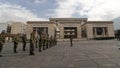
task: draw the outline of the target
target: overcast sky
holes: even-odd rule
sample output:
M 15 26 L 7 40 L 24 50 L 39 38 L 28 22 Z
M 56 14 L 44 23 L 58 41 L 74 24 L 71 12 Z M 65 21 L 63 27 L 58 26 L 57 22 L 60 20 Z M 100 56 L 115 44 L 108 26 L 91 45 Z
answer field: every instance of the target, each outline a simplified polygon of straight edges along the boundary
M 120 0 L 0 0 L 0 22 L 15 21 L 22 21 L 24 22 L 28 20 L 47 20 L 52 17 L 69 18 L 69 17 L 82 18 L 88 18 L 88 20 L 112 20 L 120 16 Z

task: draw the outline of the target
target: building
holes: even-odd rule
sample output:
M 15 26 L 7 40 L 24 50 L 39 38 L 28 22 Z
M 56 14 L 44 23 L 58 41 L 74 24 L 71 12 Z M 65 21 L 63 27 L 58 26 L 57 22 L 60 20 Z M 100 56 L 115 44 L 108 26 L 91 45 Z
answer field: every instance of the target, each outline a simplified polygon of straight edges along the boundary
M 19 22 L 14 22 L 10 25 L 11 27 L 11 34 L 19 34 L 17 33 L 25 34 L 26 32 L 26 24 Z
M 7 29 L 8 23 L 0 23 L 0 34 L 3 30 L 7 31 Z
M 71 35 L 76 39 L 81 39 L 85 38 L 88 39 L 92 39 L 98 37 L 114 37 L 114 33 L 113 22 L 111 21 L 87 21 L 87 18 L 50 18 L 49 20 L 51 21 L 28 21 L 27 24 L 28 25 L 27 28 L 27 36 L 30 37 L 30 33 L 34 30 L 36 30 L 37 33 L 41 32 L 48 33 L 50 35 L 55 36 L 59 39 L 65 39 L 69 38 L 70 34 Z
M 114 37 L 114 31 L 113 22 L 111 21 L 87 21 L 87 23 L 83 24 L 82 27 L 82 34 L 83 32 L 82 37 L 84 37 L 90 39 L 96 38 L 99 37 Z

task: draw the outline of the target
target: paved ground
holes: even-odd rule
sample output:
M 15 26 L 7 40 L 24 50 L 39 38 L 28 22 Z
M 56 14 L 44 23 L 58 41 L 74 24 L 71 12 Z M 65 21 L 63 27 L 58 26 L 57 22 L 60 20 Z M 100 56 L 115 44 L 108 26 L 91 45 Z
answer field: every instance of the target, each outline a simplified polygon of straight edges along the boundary
M 5 45 L 2 53 L 3 57 L 0 57 L 0 68 L 120 68 L 120 50 L 119 52 L 117 45 L 116 47 L 117 42 L 120 42 L 120 41 L 113 40 L 109 40 L 107 41 L 74 41 L 74 46 L 72 47 L 71 48 L 69 42 L 58 42 L 58 45 L 42 52 L 38 52 L 38 49 L 35 50 L 35 56 L 30 56 L 28 55 L 29 51 L 28 52 L 29 48 L 27 45 L 27 51 L 25 52 L 22 51 L 22 45 L 20 44 L 18 48 L 18 52 L 20 53 L 14 54 L 13 51 L 13 45 L 10 43 L 6 43 L 6 45 Z

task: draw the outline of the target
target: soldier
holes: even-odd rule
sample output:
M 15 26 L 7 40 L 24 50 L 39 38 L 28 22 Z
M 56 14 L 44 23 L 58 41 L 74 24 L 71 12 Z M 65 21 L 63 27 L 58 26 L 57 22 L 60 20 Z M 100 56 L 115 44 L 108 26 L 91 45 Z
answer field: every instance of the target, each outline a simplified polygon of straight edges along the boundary
M 0 36 L 0 54 L 2 50 L 2 49 L 5 42 L 5 37 L 4 33 L 1 33 Z M 0 57 L 2 57 L 1 53 L 0 55 Z
M 50 47 L 54 46 L 53 45 L 53 36 L 50 36 Z
M 36 34 L 35 39 L 35 47 L 38 48 L 38 34 Z
M 73 42 L 73 36 L 71 34 L 70 38 L 70 42 L 71 48 L 73 45 L 72 40 Z
M 46 34 L 44 33 L 42 37 L 43 37 L 43 50 L 45 50 L 46 42 Z
M 57 38 L 55 36 L 54 39 L 55 45 L 57 45 Z
M 41 32 L 39 34 L 39 39 L 38 37 L 39 41 L 39 52 L 43 51 L 41 49 L 43 45 L 43 41 L 42 36 L 43 36 Z
M 19 34 L 18 34 L 13 37 L 14 49 L 14 53 L 18 53 L 17 52 L 16 50 L 18 45 L 19 39 Z
M 49 44 L 49 34 L 46 34 L 46 47 L 48 50 Z
M 23 51 L 26 51 L 26 46 L 27 38 L 25 34 L 22 36 L 23 47 Z
M 35 37 L 35 29 L 30 35 L 30 54 L 28 55 L 34 55 L 34 51 L 33 53 L 34 49 Z

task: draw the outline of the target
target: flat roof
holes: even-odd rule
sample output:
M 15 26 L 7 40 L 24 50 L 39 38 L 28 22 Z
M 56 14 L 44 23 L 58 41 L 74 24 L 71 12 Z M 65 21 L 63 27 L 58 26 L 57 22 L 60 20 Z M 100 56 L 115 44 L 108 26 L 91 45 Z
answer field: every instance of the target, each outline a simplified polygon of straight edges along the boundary
M 50 21 L 58 20 L 61 21 L 78 21 L 85 20 L 86 22 L 87 18 L 49 18 Z
M 27 24 L 34 23 L 49 23 L 47 24 L 52 23 L 54 22 L 49 21 L 27 21 Z
M 87 21 L 87 23 L 113 23 L 113 21 Z

